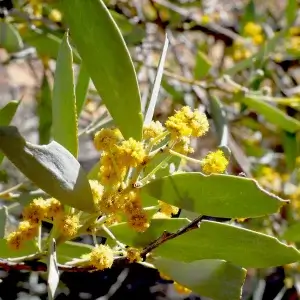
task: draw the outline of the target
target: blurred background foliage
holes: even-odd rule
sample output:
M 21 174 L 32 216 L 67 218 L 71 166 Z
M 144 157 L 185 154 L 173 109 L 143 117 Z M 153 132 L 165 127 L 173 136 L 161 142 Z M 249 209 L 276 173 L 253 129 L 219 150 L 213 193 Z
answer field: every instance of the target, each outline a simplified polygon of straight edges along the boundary
M 206 112 L 210 119 L 212 131 L 200 141 L 194 141 L 195 157 L 202 156 L 219 145 L 232 153 L 229 173 L 255 177 L 261 185 L 291 202 L 277 214 L 264 218 L 239 220 L 241 226 L 269 234 L 300 247 L 300 94 L 300 34 L 299 3 L 295 0 L 244 1 L 212 0 L 105 0 L 106 4 L 122 33 L 131 53 L 139 80 L 143 109 L 147 106 L 166 33 L 171 41 L 165 66 L 164 75 L 155 114 L 157 120 L 163 121 L 176 109 L 183 105 L 188 105 Z M 29 141 L 45 144 L 51 140 L 51 97 L 56 56 L 66 27 L 57 1 L 19 0 L 10 1 L 2 0 L 0 4 L 1 10 L 0 33 L 0 108 L 12 100 L 21 100 L 14 122 Z M 79 69 L 80 59 L 74 51 L 75 69 L 83 85 L 75 92 L 81 94 L 82 108 L 79 121 L 80 149 L 79 160 L 88 171 L 98 159 L 98 155 L 92 145 L 93 134 L 102 127 L 110 126 L 112 122 L 84 69 Z M 18 187 L 19 192 L 33 189 L 8 161 L 4 160 L 0 167 L 0 188 L 4 190 L 22 182 Z M 286 289 L 296 286 L 300 264 L 284 266 Z M 253 271 L 248 273 L 257 281 L 245 287 L 248 293 L 245 298 L 257 291 L 257 282 L 269 274 L 270 270 Z M 16 204 L 12 210 L 18 219 L 19 210 Z M 193 165 L 185 164 L 184 169 L 193 170 Z M 98 46 L 105 47 L 99 39 Z M 0 198 L 5 199 L 5 195 L 0 193 Z

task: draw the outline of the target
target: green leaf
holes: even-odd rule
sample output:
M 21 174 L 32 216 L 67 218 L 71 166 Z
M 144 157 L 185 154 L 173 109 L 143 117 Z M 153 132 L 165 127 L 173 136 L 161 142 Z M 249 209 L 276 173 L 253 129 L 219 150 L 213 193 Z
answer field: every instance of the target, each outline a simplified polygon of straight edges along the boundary
M 66 33 L 59 50 L 56 67 L 53 92 L 52 115 L 53 120 L 52 131 L 53 138 L 72 153 L 76 158 L 78 154 L 78 134 L 77 125 L 76 102 L 74 81 L 73 66 L 72 67 L 73 61 L 72 50 L 68 40 L 68 33 Z
M 19 33 L 13 25 L 2 20 L 0 20 L 0 48 L 4 48 L 9 52 L 16 52 L 22 49 L 24 45 L 23 44 L 22 39 Z
M 298 10 L 298 7 L 297 0 L 288 0 L 287 3 L 285 11 L 287 24 L 290 25 L 292 25 L 296 18 Z
M 190 289 L 199 295 L 219 300 L 237 300 L 241 299 L 242 288 L 246 275 L 246 270 L 223 260 L 215 260 L 209 259 L 197 261 L 190 263 L 186 263 L 163 258 L 156 258 L 153 262 L 154 266 L 161 272 L 180 284 Z
M 19 250 L 13 250 L 9 247 L 8 247 L 6 239 L 0 239 L 0 256 L 2 259 L 11 258 L 21 257 L 30 255 L 38 251 L 37 245 L 36 244 L 33 240 L 27 241 L 24 244 Z
M 197 52 L 196 63 L 194 70 L 194 75 L 195 79 L 199 80 L 202 79 L 207 76 L 210 70 L 212 65 L 211 61 L 209 61 L 208 57 L 201 51 L 200 50 Z
M 243 16 L 241 18 L 240 24 L 242 29 L 244 27 L 246 23 L 253 21 L 255 21 L 256 15 L 256 13 L 255 4 L 253 0 L 250 0 L 244 10 Z
M 141 140 L 142 136 L 143 117 L 141 110 L 141 103 L 139 89 L 134 67 L 127 48 L 120 32 L 115 22 L 104 4 L 101 0 L 90 0 L 86 1 L 78 0 L 71 1 L 67 0 L 61 0 L 62 10 L 69 26 L 72 38 L 96 88 L 114 120 L 125 138 L 133 137 L 137 140 Z M 74 15 L 74 11 L 81 12 Z M 102 46 L 98 45 L 100 40 Z
M 239 72 L 252 66 L 253 66 L 253 63 L 259 61 L 265 57 L 267 57 L 268 54 L 273 51 L 278 44 L 279 40 L 285 36 L 288 31 L 288 27 L 273 35 L 275 36 L 269 40 L 263 45 L 262 46 L 259 51 L 250 57 L 234 65 L 233 67 L 226 69 L 224 73 L 229 75 L 232 76 Z
M 9 125 L 13 118 L 20 103 L 20 101 L 10 101 L 10 102 L 0 109 L 0 126 L 4 126 Z
M 166 35 L 162 53 L 160 59 L 156 75 L 152 90 L 151 96 L 145 117 L 144 122 L 145 125 L 149 125 L 151 122 L 153 118 L 156 103 L 157 103 L 160 88 L 163 75 L 164 66 L 167 54 L 167 52 L 169 44 L 169 40 L 167 36 Z
M 221 259 L 246 268 L 264 268 L 283 265 L 298 261 L 300 258 L 300 252 L 293 247 L 285 245 L 275 238 L 264 234 L 218 222 L 206 221 L 202 221 L 199 229 L 193 230 L 162 244 L 152 252 L 152 254 L 172 259 L 187 262 L 204 259 Z M 272 251 L 272 255 L 270 255 L 270 248 Z
M 85 103 L 89 85 L 90 79 L 89 75 L 86 69 L 83 64 L 80 67 L 80 69 L 77 80 L 76 89 L 76 99 L 77 113 L 78 118 L 83 108 Z
M 20 101 L 10 101 L 10 102 L 0 109 L 0 126 L 6 126 L 10 124 L 15 114 L 20 103 Z M 0 166 L 4 158 L 4 156 L 1 152 L 0 155 Z
M 288 227 L 284 233 L 283 232 L 282 239 L 283 239 L 289 242 L 299 242 L 300 240 L 300 222 L 293 224 L 289 227 Z
M 298 154 L 298 148 L 297 137 L 295 133 L 291 133 L 284 131 L 282 135 L 282 142 L 285 154 L 286 162 L 287 166 L 290 171 L 293 171 L 295 167 L 296 163 L 296 159 Z
M 276 213 L 281 206 L 285 203 L 282 199 L 264 190 L 252 179 L 227 175 L 215 174 L 207 176 L 201 173 L 193 172 L 173 175 L 164 177 L 153 181 L 141 188 L 142 195 L 147 194 L 155 198 L 184 209 L 206 215 L 218 217 L 240 218 L 255 217 Z
M 212 117 L 216 128 L 217 134 L 219 138 L 219 145 L 223 146 L 227 146 L 228 144 L 228 134 L 229 134 L 228 130 L 228 126 L 225 112 L 218 98 L 214 96 L 213 95 L 210 99 L 210 108 Z
M 127 223 L 122 223 L 110 226 L 109 229 L 115 236 L 119 241 L 127 245 L 135 247 L 144 247 L 162 235 L 165 230 L 169 232 L 175 232 L 182 227 L 187 225 L 190 222 L 184 218 L 172 218 L 170 219 L 152 219 L 150 226 L 144 233 L 139 233 L 130 227 L 129 227 Z M 99 230 L 96 235 L 108 237 L 104 231 L 100 230 Z
M 52 117 L 52 95 L 47 76 L 44 73 L 40 94 L 37 98 L 37 113 L 39 120 L 38 130 L 39 134 L 39 144 L 45 144 L 49 143 L 51 135 Z
M 92 246 L 80 243 L 74 242 L 69 242 L 69 241 L 64 243 L 57 246 L 57 251 L 58 261 L 62 264 L 63 264 L 74 259 L 79 259 L 82 255 L 90 253 L 93 248 Z
M 50 241 L 50 246 L 48 259 L 47 266 L 47 271 L 48 275 L 47 276 L 47 280 L 48 296 L 50 300 L 54 300 L 55 293 L 59 283 L 59 271 L 57 265 L 56 250 L 56 246 L 55 239 L 52 239 L 52 241 Z
M 0 127 L 0 149 L 7 157 L 25 176 L 36 184 L 40 188 L 53 197 L 58 199 L 64 204 L 68 205 L 87 212 L 94 212 L 95 210 L 91 189 L 86 175 L 79 163 L 69 151 L 59 144 L 54 141 L 47 145 L 40 146 L 26 142 L 15 127 Z
M 267 103 L 258 97 L 252 96 L 240 97 L 238 96 L 233 99 L 240 99 L 240 101 L 256 112 L 264 116 L 268 121 L 277 126 L 287 131 L 287 132 L 294 133 L 300 129 L 300 122 L 297 120 L 289 116 L 278 108 Z
M 6 231 L 7 222 L 8 216 L 8 211 L 6 206 L 2 206 L 0 209 L 0 239 L 3 239 L 5 235 Z

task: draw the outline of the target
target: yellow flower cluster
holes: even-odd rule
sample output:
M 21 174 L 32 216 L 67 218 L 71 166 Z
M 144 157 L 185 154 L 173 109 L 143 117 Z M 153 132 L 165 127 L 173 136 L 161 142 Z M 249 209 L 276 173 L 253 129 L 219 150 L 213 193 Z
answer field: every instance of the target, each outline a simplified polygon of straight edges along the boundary
M 33 239 L 37 235 L 39 226 L 41 225 L 41 221 L 44 220 L 53 221 L 57 224 L 61 234 L 67 237 L 71 237 L 75 235 L 79 227 L 79 220 L 78 216 L 65 214 L 61 202 L 54 198 L 50 198 L 46 200 L 41 198 L 37 198 L 32 201 L 24 208 L 22 213 L 23 217 L 23 221 L 19 225 L 18 229 L 14 232 L 11 233 L 6 237 L 8 245 L 11 248 L 17 250 L 21 248 L 25 241 Z
M 293 54 L 297 54 L 299 53 L 300 43 L 300 27 L 291 27 L 289 31 L 289 38 L 286 39 L 285 44 L 287 50 Z
M 222 150 L 218 150 L 214 152 L 210 152 L 205 158 L 201 160 L 201 164 L 202 170 L 205 174 L 219 173 L 223 173 L 226 169 L 228 165 L 228 161 L 224 154 Z
M 233 51 L 232 58 L 236 61 L 238 61 L 249 58 L 253 53 L 252 53 L 251 49 L 245 47 L 245 45 L 239 42 L 235 42 L 233 47 Z
M 261 45 L 264 41 L 264 36 L 262 31 L 262 27 L 258 24 L 256 24 L 253 22 L 249 22 L 245 25 L 244 30 L 244 35 L 248 37 L 251 37 L 253 44 L 257 45 Z
M 89 255 L 90 264 L 99 270 L 103 270 L 112 266 L 114 259 L 113 252 L 111 248 L 109 246 L 105 245 L 99 245 L 95 247 L 94 248 Z
M 202 136 L 206 134 L 209 128 L 209 124 L 206 115 L 196 110 L 192 111 L 189 106 L 184 106 L 181 110 L 177 111 L 174 116 L 169 117 L 165 124 L 171 135 L 174 140 L 180 139 L 183 137 L 198 137 Z
M 165 130 L 165 129 L 162 124 L 158 121 L 154 122 L 153 120 L 149 125 L 145 125 L 143 129 L 143 138 L 146 140 L 151 140 L 156 138 L 163 134 L 163 133 Z M 157 144 L 159 141 L 158 139 Z
M 129 262 L 134 263 L 132 262 L 137 262 L 141 261 L 140 250 L 135 248 L 129 247 L 130 248 L 126 249 L 126 255 L 129 261 Z

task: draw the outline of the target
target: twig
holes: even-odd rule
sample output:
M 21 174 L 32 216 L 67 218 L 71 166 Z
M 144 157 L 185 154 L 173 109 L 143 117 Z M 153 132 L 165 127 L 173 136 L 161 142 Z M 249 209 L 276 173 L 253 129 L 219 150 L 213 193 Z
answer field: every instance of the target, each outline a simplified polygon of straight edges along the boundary
M 146 255 L 159 246 L 164 243 L 181 235 L 191 230 L 198 229 L 199 227 L 199 223 L 206 217 L 202 216 L 199 216 L 190 223 L 177 231 L 178 232 L 172 233 L 170 233 L 166 231 L 164 231 L 162 235 L 146 247 L 145 247 L 141 253 L 141 257 L 142 257 L 144 261 L 146 259 Z

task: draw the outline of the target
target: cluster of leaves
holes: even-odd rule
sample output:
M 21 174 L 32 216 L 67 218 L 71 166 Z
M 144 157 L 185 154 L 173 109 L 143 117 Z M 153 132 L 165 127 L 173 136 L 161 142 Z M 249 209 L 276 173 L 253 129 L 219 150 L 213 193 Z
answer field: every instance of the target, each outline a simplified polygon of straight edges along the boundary
M 1 208 L 1 224 L 0 257 L 5 259 L 8 266 L 35 260 L 48 265 L 49 297 L 53 298 L 59 279 L 59 270 L 101 270 L 121 261 L 125 263 L 138 262 L 158 269 L 164 277 L 175 280 L 180 290 L 190 290 L 213 299 L 239 299 L 247 268 L 265 268 L 287 264 L 292 276 L 297 269 L 300 253 L 296 248 L 300 240 L 299 227 L 299 175 L 297 169 L 299 120 L 299 100 L 296 89 L 289 86 L 293 81 L 283 84 L 279 78 L 286 75 L 287 55 L 291 61 L 298 59 L 297 44 L 299 27 L 293 26 L 297 10 L 295 1 L 289 1 L 281 29 L 261 26 L 267 22 L 255 12 L 255 5 L 251 0 L 237 30 L 223 27 L 218 14 L 199 15 L 193 0 L 179 5 L 166 1 L 145 1 L 144 5 L 132 1 L 122 2 L 95 0 L 78 0 L 42 1 L 32 0 L 25 3 L 15 0 L 15 8 L 8 12 L 1 25 L 3 47 L 11 54 L 7 62 L 24 54 L 24 46 L 33 47 L 44 64 L 44 74 L 38 110 L 40 146 L 25 141 L 16 128 L 9 125 L 21 101 L 12 101 L 0 110 L 0 163 L 5 155 L 34 185 L 35 189 L 28 193 L 15 193 L 20 186 L 1 192 L 1 198 L 24 204 L 23 219 L 16 231 L 6 234 L 5 227 L 10 206 Z M 151 59 L 139 58 L 138 52 L 130 55 L 129 48 L 149 43 L 146 33 L 150 24 L 155 23 L 159 31 L 167 32 L 169 38 L 180 41 L 186 33 L 203 32 L 224 43 L 219 66 L 212 65 L 209 50 L 211 46 L 207 40 L 196 47 L 187 45 L 183 55 L 173 41 L 169 52 L 169 39 L 165 37 L 151 92 L 138 83 L 137 74 L 153 68 Z M 90 78 L 108 113 L 93 122 L 81 132 L 78 132 L 78 119 L 82 114 L 88 97 Z M 78 161 L 78 138 L 83 135 L 93 135 L 96 149 L 101 152 L 100 160 L 87 175 Z M 201 108 L 211 116 L 216 134 L 216 149 L 200 160 L 197 151 L 194 159 L 187 155 L 199 149 L 197 137 L 205 136 L 210 124 Z M 173 100 L 170 111 L 179 106 L 184 106 L 167 119 L 164 126 L 159 122 L 152 121 L 156 105 L 163 93 Z M 92 235 L 94 247 L 71 241 L 84 234 Z M 226 172 L 229 159 L 233 162 L 231 169 L 243 171 L 247 177 L 230 175 Z M 53 90 L 49 81 L 50 59 L 56 59 Z M 271 142 L 284 145 L 282 155 L 275 160 L 276 148 Z M 96 236 L 106 237 L 106 245 L 98 245 Z M 197 172 L 191 172 L 184 168 L 185 161 L 193 166 Z M 42 229 L 45 223 L 53 224 L 49 234 Z M 74 65 L 81 66 L 75 82 Z M 192 68 L 184 59 L 195 57 Z M 199 99 L 202 104 L 194 110 L 185 105 L 194 106 Z M 296 244 L 290 245 L 280 242 L 277 237 Z M 178 65 L 185 76 L 177 75 Z M 292 198 L 291 206 L 283 199 Z M 167 53 L 171 54 L 165 69 Z

